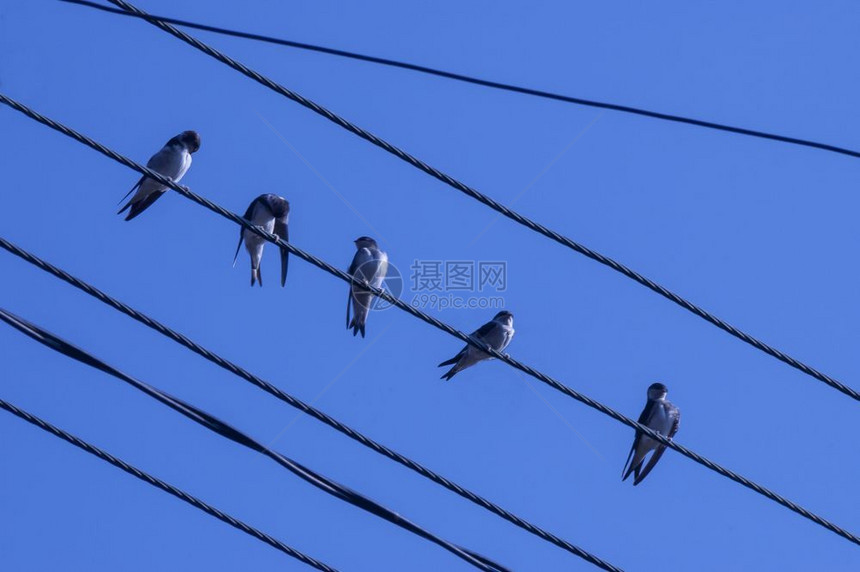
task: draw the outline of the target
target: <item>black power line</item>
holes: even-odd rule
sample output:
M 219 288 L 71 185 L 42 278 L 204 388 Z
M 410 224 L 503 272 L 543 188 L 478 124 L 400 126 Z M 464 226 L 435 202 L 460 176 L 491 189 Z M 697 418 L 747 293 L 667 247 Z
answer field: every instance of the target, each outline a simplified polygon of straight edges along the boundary
M 444 540 L 380 504 L 357 492 L 334 481 L 267 447 L 246 434 L 201 409 L 130 376 L 42 328 L 0 308 L 0 319 L 35 340 L 56 351 L 125 382 L 135 388 L 221 436 L 270 458 L 294 474 L 325 492 L 409 531 L 444 548 L 484 572 L 510 572 L 509 570 L 478 554 Z
M 535 378 L 556 390 L 646 435 L 717 473 L 742 485 L 791 510 L 860 546 L 860 537 L 855 535 L 760 485 L 702 456 L 644 425 L 585 395 L 576 391 L 553 378 L 504 354 L 393 296 L 385 290 L 375 288 L 364 280 L 360 285 L 380 298 L 419 319 L 479 349 L 512 367 Z M 38 113 L 0 93 L 0 101 L 33 119 L 172 189 L 181 195 L 252 232 L 303 260 L 350 284 L 354 284 L 357 280 L 343 271 L 266 231 L 260 227 L 163 176 L 133 161 L 78 132 Z
M 671 114 L 658 112 L 630 106 L 581 98 L 489 80 L 406 62 L 274 37 L 213 26 L 170 17 L 148 15 L 151 20 L 214 33 L 337 56 L 355 60 L 408 70 L 471 84 L 558 101 L 641 116 L 791 144 L 836 153 L 860 159 L 860 152 L 854 150 L 833 145 L 809 140 Z M 59 0 L 67 3 L 85 6 L 114 14 L 143 18 L 144 16 L 85 0 Z
M 745 342 L 775 358 L 859 401 L 860 393 L 829 376 L 742 331 L 628 267 L 526 217 L 433 167 L 395 146 L 350 122 L 316 103 L 288 89 L 170 25 L 154 19 L 144 12 L 122 0 L 108 0 L 112 3 L 138 16 L 274 91 L 302 105 L 430 175 L 533 231 L 615 270 Z
M 267 447 L 246 434 L 201 409 L 130 376 L 44 329 L 0 308 L 0 319 L 37 341 L 60 353 L 121 380 L 219 435 L 268 457 L 297 476 L 327 493 L 377 516 L 442 547 L 477 568 L 486 572 L 510 572 L 508 569 L 474 552 L 446 541 L 371 499 L 318 473 Z
M 73 286 L 172 340 L 293 407 L 313 417 L 372 450 L 393 460 L 485 509 L 546 541 L 551 543 L 605 570 L 617 572 L 618 568 L 563 539 L 537 526 L 439 474 L 379 443 L 306 403 L 286 393 L 277 387 L 228 360 L 210 351 L 169 327 L 121 302 L 89 284 L 0 237 L 0 247 Z
M 58 437 L 75 446 L 115 466 L 147 483 L 172 495 L 208 514 L 314 568 L 326 572 L 337 572 L 336 569 L 308 556 L 265 533 L 173 486 L 119 459 L 97 447 L 27 412 L 4 400 L 0 399 L 0 408 L 5 410 L 41 429 Z

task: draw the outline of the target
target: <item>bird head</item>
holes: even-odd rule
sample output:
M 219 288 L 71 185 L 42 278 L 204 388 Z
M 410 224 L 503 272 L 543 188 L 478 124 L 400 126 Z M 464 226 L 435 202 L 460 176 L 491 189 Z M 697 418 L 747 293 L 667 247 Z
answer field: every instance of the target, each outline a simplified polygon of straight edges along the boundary
M 194 153 L 199 150 L 201 143 L 199 134 L 196 131 L 190 130 L 183 132 L 174 139 L 183 145 L 190 153 Z
M 500 323 L 506 323 L 512 326 L 513 320 L 513 314 L 508 311 L 501 311 L 496 314 L 493 320 Z
M 273 194 L 269 194 L 267 197 L 269 206 L 273 215 L 277 218 L 282 218 L 289 214 L 290 208 L 289 202 L 283 197 Z
M 354 241 L 355 245 L 356 245 L 357 249 L 366 248 L 377 248 L 377 242 L 373 239 L 369 237 L 365 236 L 361 236 Z
M 657 382 L 649 386 L 648 391 L 648 400 L 661 400 L 665 398 L 668 392 L 667 388 L 664 384 Z

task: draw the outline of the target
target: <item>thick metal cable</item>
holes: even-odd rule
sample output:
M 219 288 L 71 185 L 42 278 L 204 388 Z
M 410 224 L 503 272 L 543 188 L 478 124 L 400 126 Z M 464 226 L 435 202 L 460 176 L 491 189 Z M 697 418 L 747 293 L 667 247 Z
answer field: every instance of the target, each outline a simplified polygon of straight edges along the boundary
M 533 377 L 566 395 L 644 434 L 708 468 L 774 501 L 860 546 L 860 538 L 764 487 L 738 474 L 723 467 L 624 415 L 574 390 L 553 378 L 493 349 L 485 344 L 394 297 L 386 291 L 375 288 L 365 281 L 360 285 L 394 306 L 455 337 L 478 348 L 505 363 Z M 352 285 L 354 280 L 350 275 L 268 232 L 237 215 L 160 175 L 96 142 L 89 138 L 34 111 L 0 93 L 0 101 L 36 120 L 100 152 L 106 156 L 176 191 L 183 196 L 236 223 L 308 262 Z
M 71 275 L 0 237 L 0 246 L 142 323 L 299 410 L 319 420 L 373 450 L 405 466 L 529 532 L 605 570 L 615 571 L 619 569 L 573 544 L 535 525 L 402 455 L 373 440 L 240 367 L 195 343 L 183 335 L 154 320 Z M 151 173 L 158 180 L 175 189 L 175 183 L 133 162 L 90 139 L 35 112 L 0 94 L 0 100 L 41 122 L 91 147 L 133 169 L 140 169 L 142 174 Z M 183 188 L 180 194 L 271 240 L 276 235 L 270 235 L 236 215 Z M 353 281 L 347 274 L 302 251 L 300 257 L 348 282 Z M 462 333 L 453 333 L 468 343 L 474 343 L 471 338 Z M 290 244 L 283 243 L 290 252 L 301 252 Z M 412 309 L 397 299 L 395 304 L 404 309 Z M 458 332 L 452 328 L 448 333 Z
M 614 111 L 727 132 L 827 151 L 860 159 L 860 152 L 850 149 L 824 143 L 714 122 L 648 110 L 636 107 L 576 97 L 494 81 L 406 62 L 290 40 L 203 24 L 181 19 L 153 15 L 149 15 L 150 19 L 187 28 L 294 48 L 403 69 L 476 85 L 594 108 Z M 86 0 L 59 0 L 62 2 L 89 7 L 109 13 L 140 18 L 144 16 Z
M 389 458 L 517 526 L 605 570 L 616 572 L 620 569 L 565 540 L 533 524 L 511 512 L 393 450 L 379 443 L 282 390 L 224 358 L 210 351 L 172 329 L 110 296 L 91 285 L 75 277 L 0 237 L 0 246 L 15 255 L 62 280 L 172 340 L 293 407 L 313 417 L 372 450 Z
M 510 572 L 509 570 L 478 554 L 444 540 L 380 504 L 357 492 L 334 481 L 269 448 L 218 418 L 184 401 L 130 376 L 81 349 L 38 326 L 0 308 L 0 319 L 31 338 L 60 353 L 121 380 L 219 435 L 266 456 L 299 477 L 325 492 L 409 531 L 444 548 L 484 572 Z
M 123 0 L 108 0 L 112 3 L 160 28 L 272 90 L 302 105 L 357 135 L 520 224 L 602 264 L 630 278 L 752 346 L 859 401 L 860 393 L 829 376 L 807 365 L 742 331 L 653 281 L 612 259 L 588 248 L 506 207 L 487 196 L 429 165 L 417 158 L 315 103 L 288 89 L 172 26 L 154 18 Z
M 304 563 L 318 570 L 326 572 L 337 572 L 336 569 L 306 555 L 263 532 L 177 488 L 119 459 L 91 444 L 27 412 L 4 400 L 0 399 L 0 408 L 5 410 L 47 432 L 115 466 L 145 482 L 174 496 L 210 515 Z

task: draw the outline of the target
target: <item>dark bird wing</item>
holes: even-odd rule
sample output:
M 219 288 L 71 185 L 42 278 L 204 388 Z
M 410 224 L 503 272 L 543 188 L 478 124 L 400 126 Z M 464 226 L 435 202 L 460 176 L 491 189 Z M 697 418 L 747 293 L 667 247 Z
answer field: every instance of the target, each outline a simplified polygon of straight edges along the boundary
M 138 202 L 130 202 L 122 209 L 117 214 L 121 213 L 131 206 L 129 213 L 124 220 L 129 221 L 133 219 L 143 212 L 165 193 L 163 191 L 154 191 Z
M 165 163 L 164 158 L 169 151 L 167 145 L 149 159 L 146 166 L 150 169 L 156 170 Z M 123 202 L 125 200 L 134 192 L 139 188 L 147 177 L 143 175 L 127 194 L 123 198 L 118 204 Z M 128 204 L 116 214 L 122 213 L 132 205 Z
M 498 326 L 495 322 L 491 321 L 481 326 L 481 327 L 470 335 L 475 339 L 483 342 L 486 337 L 494 328 Z
M 240 233 L 239 240 L 236 251 L 234 257 L 233 266 L 235 266 L 238 256 L 240 250 L 242 245 L 243 241 L 244 228 L 240 228 Z
M 635 453 L 639 446 L 643 433 L 637 429 L 633 444 L 622 472 L 622 481 L 626 480 L 635 467 L 632 463 Z M 638 419 L 638 423 L 646 426 L 652 415 L 655 405 L 654 401 L 649 400 Z
M 667 446 L 661 443 L 657 446 L 648 462 L 634 479 L 634 486 L 639 484 L 650 472 L 662 456 Z M 680 421 L 680 413 L 679 409 L 673 406 L 669 406 L 671 407 L 669 414 L 673 417 L 673 424 L 667 437 L 671 439 L 678 432 Z
M 251 202 L 245 212 L 243 216 L 248 222 L 253 223 L 253 218 L 256 207 L 259 200 L 259 196 Z M 238 255 L 242 245 L 244 235 L 245 227 L 241 226 L 239 228 L 239 240 L 234 258 L 233 265 L 235 265 Z
M 131 189 L 117 204 L 119 204 L 126 200 L 132 193 L 139 189 L 146 177 L 142 176 L 138 181 Z M 120 214 L 130 207 L 130 204 L 128 204 L 116 214 Z
M 474 331 L 470 336 L 477 341 L 483 342 L 485 338 L 496 325 L 493 321 L 491 321 L 481 326 L 478 330 Z M 467 344 L 460 352 L 450 359 L 441 363 L 436 367 L 441 367 L 458 363 L 464 356 L 471 346 Z M 450 379 L 457 372 L 455 371 L 456 367 L 443 376 L 443 379 Z
M 360 270 L 363 265 L 373 260 L 373 257 L 370 251 L 366 248 L 359 248 L 355 254 L 347 273 L 358 281 L 364 280 L 368 280 L 368 277 Z M 351 283 L 348 291 L 347 316 L 347 328 L 350 328 L 350 305 L 352 300 L 353 288 L 358 286 L 354 283 Z
M 274 233 L 284 242 L 288 242 L 289 238 L 288 233 L 288 226 L 287 217 L 275 219 Z M 281 267 L 281 281 L 283 287 L 287 276 L 289 251 L 282 247 L 280 247 Z
M 346 324 L 347 330 L 350 326 L 351 317 L 350 313 L 351 311 L 352 293 L 352 284 L 350 284 L 348 291 L 347 309 L 346 318 Z M 355 276 L 355 272 L 361 263 L 359 259 L 360 250 L 354 256 L 354 257 L 347 272 L 350 276 Z
M 471 337 L 478 341 L 483 341 L 496 324 L 491 321 L 481 326 L 480 328 L 472 333 L 470 337 Z M 465 354 L 469 347 L 467 344 L 459 353 L 452 358 L 444 362 L 440 363 L 437 367 L 440 367 L 453 364 L 460 360 L 461 357 Z
M 454 357 L 439 364 L 437 367 L 441 367 L 449 365 L 454 364 L 460 360 L 468 349 L 468 346 L 466 346 L 457 354 Z

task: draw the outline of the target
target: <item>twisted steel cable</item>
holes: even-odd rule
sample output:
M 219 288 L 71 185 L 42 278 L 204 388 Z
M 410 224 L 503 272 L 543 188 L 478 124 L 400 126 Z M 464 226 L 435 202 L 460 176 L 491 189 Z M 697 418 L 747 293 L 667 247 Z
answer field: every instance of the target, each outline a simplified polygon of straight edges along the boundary
M 274 91 L 308 108 L 329 120 L 392 154 L 404 161 L 522 225 L 616 271 L 633 280 L 761 351 L 838 390 L 860 402 L 860 392 L 742 331 L 628 267 L 526 217 L 433 167 L 395 146 L 350 122 L 316 103 L 290 90 L 174 27 L 151 16 L 123 0 L 108 0 L 112 3 L 156 26 Z
M 147 16 L 151 20 L 214 33 L 289 47 L 418 72 L 461 82 L 573 104 L 684 124 L 827 151 L 855 158 L 860 158 L 860 152 L 831 144 L 730 125 L 624 105 L 571 96 L 489 80 L 421 65 L 333 48 L 193 22 L 181 19 L 152 15 Z M 146 19 L 146 16 L 84 0 L 59 0 L 62 2 L 84 6 L 109 13 Z
M 541 528 L 397 452 L 379 443 L 321 411 L 293 396 L 228 360 L 210 351 L 169 327 L 121 302 L 89 284 L 0 237 L 0 247 L 73 286 L 152 329 L 233 374 L 245 380 L 280 400 L 320 421 L 374 451 L 406 467 L 530 533 L 575 555 L 604 570 L 612 572 L 620 572 L 620 569 L 577 546 Z
M 440 538 L 395 512 L 359 493 L 273 450 L 220 419 L 193 405 L 134 378 L 46 330 L 11 313 L 0 307 L 0 319 L 31 338 L 60 353 L 119 379 L 217 434 L 225 438 L 270 458 L 295 475 L 323 491 L 400 527 L 443 548 L 484 572 L 512 572 L 506 568 L 474 552 Z
M 706 467 L 754 491 L 854 543 L 860 545 L 859 537 L 760 485 L 704 457 L 603 404 L 568 387 L 555 379 L 495 350 L 487 345 L 421 311 L 362 280 L 360 285 L 389 303 L 431 325 L 479 349 L 510 366 L 539 380 L 556 390 L 642 433 Z M 1 102 L 50 127 L 100 152 L 106 156 L 176 191 L 183 196 L 240 225 L 268 241 L 352 285 L 356 281 L 344 272 L 253 224 L 241 217 L 198 195 L 187 188 L 125 157 L 66 126 L 49 119 L 8 97 L 0 93 Z
M 263 532 L 179 489 L 119 459 L 91 444 L 27 412 L 4 400 L 0 399 L 0 408 L 81 449 L 117 467 L 139 479 L 178 498 L 183 501 L 245 533 L 318 570 L 326 572 L 337 572 L 337 570 L 315 559 L 310 557 Z

